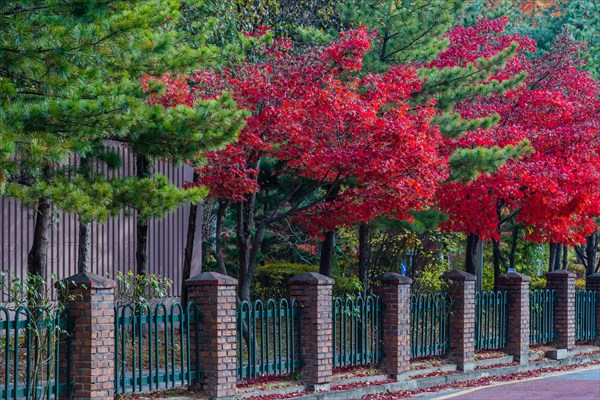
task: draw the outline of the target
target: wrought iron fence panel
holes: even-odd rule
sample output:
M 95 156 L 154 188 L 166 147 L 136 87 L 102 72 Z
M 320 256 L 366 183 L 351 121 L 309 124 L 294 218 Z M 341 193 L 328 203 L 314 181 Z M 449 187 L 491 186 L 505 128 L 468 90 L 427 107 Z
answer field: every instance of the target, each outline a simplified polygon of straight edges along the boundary
M 119 394 L 144 391 L 186 385 L 200 378 L 198 335 L 200 320 L 199 310 L 195 303 L 189 302 L 185 308 L 179 303 L 174 303 L 168 307 L 161 302 L 153 308 L 128 306 L 115 309 L 115 393 Z M 192 351 L 195 356 L 192 364 Z
M 554 342 L 556 332 L 556 300 L 554 290 L 547 289 L 535 290 L 530 292 L 530 344 L 545 344 Z
M 294 373 L 301 366 L 300 351 L 300 307 L 295 299 L 289 301 L 284 298 L 277 301 L 271 298 L 265 301 L 257 300 L 253 302 L 243 301 L 237 309 L 237 369 L 237 379 L 246 379 L 264 375 L 281 375 Z
M 410 322 L 411 358 L 417 358 L 442 355 L 448 351 L 449 345 L 449 335 L 448 328 L 451 298 L 446 292 L 439 292 L 435 293 L 430 293 L 412 294 L 410 297 Z
M 507 324 L 508 318 L 508 291 L 485 291 L 475 293 L 475 350 L 500 349 L 507 345 L 508 338 Z
M 57 315 L 56 311 L 51 311 L 44 309 L 30 309 L 26 307 L 20 307 L 15 310 L 10 310 L 4 307 L 0 307 L 0 371 L 0 399 L 58 399 L 59 395 L 69 397 L 71 385 L 69 369 L 70 365 L 70 340 L 68 336 L 71 321 L 68 311 Z M 65 367 L 65 375 L 59 374 L 62 361 Z
M 333 367 L 345 366 L 368 365 L 378 363 L 382 356 L 383 328 L 382 330 L 383 304 L 380 296 L 369 295 L 365 297 L 361 296 L 344 298 L 337 297 L 333 299 Z
M 576 292 L 575 305 L 576 320 L 575 329 L 575 338 L 579 341 L 590 341 L 595 340 L 598 334 L 597 329 L 598 310 L 597 307 L 597 295 L 596 291 L 580 290 Z

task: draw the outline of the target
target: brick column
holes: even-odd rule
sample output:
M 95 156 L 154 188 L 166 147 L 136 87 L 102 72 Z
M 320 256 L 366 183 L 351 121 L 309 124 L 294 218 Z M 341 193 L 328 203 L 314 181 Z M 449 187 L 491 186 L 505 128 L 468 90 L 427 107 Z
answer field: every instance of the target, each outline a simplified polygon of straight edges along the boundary
M 451 308 L 451 316 L 449 317 L 450 349 L 448 357 L 452 362 L 456 363 L 459 369 L 463 371 L 469 371 L 474 370 L 475 330 L 475 286 L 476 276 L 462 271 L 455 270 L 442 274 L 442 278 L 448 280 L 449 284 L 448 291 L 452 299 Z
M 73 323 L 69 338 L 71 342 L 71 354 L 70 375 L 72 387 L 71 398 L 76 399 L 101 399 L 112 400 L 114 396 L 114 346 L 115 342 L 114 319 L 114 290 L 117 282 L 91 273 L 80 273 L 64 280 L 69 288 L 69 294 L 73 296 L 73 301 L 67 304 Z M 65 376 L 65 372 L 61 371 L 61 376 Z
M 389 272 L 379 276 L 377 279 L 381 285 L 375 288 L 375 293 L 381 297 L 384 306 L 383 315 L 383 350 L 384 356 L 382 362 L 382 368 L 385 373 L 396 379 L 400 378 L 402 374 L 409 369 L 410 359 L 410 291 L 411 279 L 396 273 Z
M 555 338 L 556 354 L 552 351 L 548 356 L 559 359 L 567 356 L 567 351 L 574 349 L 575 345 L 575 287 L 574 282 L 576 275 L 565 270 L 556 270 L 546 274 L 547 283 L 546 288 L 555 290 L 556 308 L 556 340 Z
M 289 280 L 290 294 L 292 299 L 296 299 L 301 307 L 301 335 L 300 352 L 302 359 L 302 381 L 309 386 L 310 390 L 319 391 L 328 390 L 332 376 L 333 356 L 333 337 L 332 333 L 333 327 L 332 303 L 333 299 L 332 288 L 334 280 L 317 273 L 304 273 Z
M 513 356 L 515 360 L 523 364 L 529 362 L 530 325 L 529 284 L 531 277 L 515 272 L 511 272 L 498 277 L 498 291 L 507 291 L 508 295 L 508 313 L 507 317 L 508 343 L 504 350 L 508 354 Z
M 237 377 L 236 371 L 237 355 L 236 303 L 237 299 L 236 293 L 237 279 L 216 272 L 207 272 L 188 279 L 185 283 L 188 288 L 188 302 L 194 302 L 201 317 L 198 330 L 191 326 L 190 339 L 190 351 L 193 365 L 196 360 L 196 341 L 199 347 L 199 366 L 203 379 L 200 386 L 204 386 L 205 392 L 211 399 L 235 398 Z M 190 386 L 192 390 L 198 387 L 200 382 L 195 382 Z
M 586 290 L 596 291 L 596 338 L 595 342 L 600 344 L 600 273 L 595 273 L 586 277 Z

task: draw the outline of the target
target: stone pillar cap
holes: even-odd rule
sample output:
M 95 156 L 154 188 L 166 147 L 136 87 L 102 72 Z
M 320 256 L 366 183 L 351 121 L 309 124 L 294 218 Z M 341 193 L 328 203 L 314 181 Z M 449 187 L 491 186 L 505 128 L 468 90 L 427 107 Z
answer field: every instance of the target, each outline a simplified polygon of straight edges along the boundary
M 499 280 L 515 282 L 530 282 L 532 278 L 528 276 L 517 272 L 509 272 L 498 277 Z
M 95 274 L 88 272 L 83 272 L 64 279 L 63 282 L 70 288 L 77 288 L 85 286 L 88 289 L 114 289 L 117 285 L 115 281 L 111 279 Z
M 335 281 L 331 278 L 315 272 L 305 272 L 301 274 L 292 278 L 288 282 L 288 284 L 301 285 L 333 285 Z
M 392 272 L 387 272 L 378 276 L 376 279 L 384 283 L 402 285 L 409 285 L 412 283 L 412 279 L 400 274 Z
M 576 273 L 570 272 L 566 270 L 560 269 L 562 270 L 557 270 L 549 272 L 545 274 L 546 278 L 553 278 L 558 279 L 565 278 L 576 277 Z
M 457 281 L 476 281 L 476 276 L 471 274 L 464 271 L 457 270 L 453 270 L 448 272 L 447 272 L 442 275 L 441 278 L 446 279 Z
M 190 278 L 184 282 L 184 286 L 212 286 L 210 285 L 219 286 L 237 286 L 238 280 L 230 276 L 215 272 L 205 272 Z
M 600 272 L 597 272 L 590 275 L 587 275 L 586 280 L 591 281 L 589 280 L 600 281 Z

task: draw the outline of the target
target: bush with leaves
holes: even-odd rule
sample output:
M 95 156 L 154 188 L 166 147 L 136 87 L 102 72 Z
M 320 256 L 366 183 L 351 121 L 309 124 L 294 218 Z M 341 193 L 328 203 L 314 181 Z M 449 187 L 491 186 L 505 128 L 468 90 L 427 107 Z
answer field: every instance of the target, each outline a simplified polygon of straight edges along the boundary
M 136 308 L 148 308 L 152 302 L 165 299 L 169 294 L 169 290 L 173 284 L 173 281 L 161 275 L 147 274 L 135 274 L 131 271 L 125 274 L 119 271 L 115 277 L 117 283 L 117 287 L 115 297 L 115 304 L 119 307 L 130 305 Z
M 70 290 L 70 282 L 63 280 L 58 280 L 55 275 L 51 275 L 49 280 L 37 275 L 30 275 L 25 278 L 15 276 L 11 277 L 6 271 L 0 271 L 0 290 L 6 301 L 0 304 L 0 322 L 15 321 L 15 325 L 9 325 L 3 344 L 0 348 L 0 359 L 6 358 L 14 354 L 20 363 L 25 363 L 30 371 L 29 379 L 36 384 L 35 390 L 40 393 L 39 398 L 49 395 L 53 381 L 50 377 L 55 377 L 58 372 L 56 368 L 59 355 L 58 349 L 69 335 L 70 320 L 66 305 L 71 302 L 78 300 L 76 295 Z M 14 376 L 15 382 L 26 384 L 24 378 L 20 376 Z M 59 295 L 56 299 L 54 294 L 55 287 Z M 56 280 L 56 285 L 50 284 Z

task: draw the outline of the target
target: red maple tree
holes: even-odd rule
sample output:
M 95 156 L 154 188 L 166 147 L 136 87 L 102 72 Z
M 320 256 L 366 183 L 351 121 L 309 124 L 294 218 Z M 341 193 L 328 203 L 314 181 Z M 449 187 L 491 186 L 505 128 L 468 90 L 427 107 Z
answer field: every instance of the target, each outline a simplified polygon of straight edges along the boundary
M 250 284 L 265 231 L 272 224 L 282 219 L 295 217 L 314 233 L 330 231 L 339 225 L 371 220 L 380 214 L 407 219 L 411 210 L 424 207 L 433 198 L 438 182 L 446 178 L 446 160 L 438 154 L 438 147 L 442 139 L 438 129 L 430 123 L 435 110 L 427 105 L 413 110 L 409 104 L 412 93 L 419 91 L 421 83 L 415 70 L 400 65 L 383 74 L 355 75 L 361 68 L 363 55 L 369 48 L 372 35 L 364 28 L 342 33 L 339 39 L 326 47 L 313 49 L 296 56 L 288 42 L 281 40 L 265 52 L 263 62 L 247 62 L 236 68 L 219 71 L 199 71 L 192 76 L 195 97 L 208 98 L 229 90 L 239 106 L 248 110 L 250 114 L 237 142 L 228 146 L 224 151 L 208 153 L 206 165 L 198 170 L 200 177 L 197 184 L 208 186 L 212 195 L 221 199 L 223 205 L 236 204 L 241 297 L 248 298 Z M 256 210 L 256 196 L 269 197 L 268 209 Z M 277 190 L 270 190 L 272 182 L 276 182 Z
M 585 237 L 595 229 L 594 217 L 600 212 L 598 192 L 600 181 L 599 125 L 598 121 L 600 85 L 590 75 L 578 69 L 581 46 L 565 37 L 560 37 L 551 53 L 530 63 L 525 57 L 525 52 L 533 50 L 534 42 L 527 38 L 503 33 L 506 18 L 492 21 L 481 20 L 474 28 L 456 28 L 448 35 L 452 45 L 435 61 L 440 65 L 459 65 L 480 56 L 487 56 L 507 47 L 512 40 L 520 43 L 519 56 L 510 61 L 495 78 L 500 80 L 522 71 L 529 73 L 526 81 L 520 88 L 504 93 L 495 93 L 473 99 L 458 106 L 460 113 L 471 118 L 497 113 L 501 120 L 493 129 L 470 132 L 459 140 L 447 140 L 447 151 L 452 152 L 456 147 L 499 146 L 513 145 L 525 140 L 529 142 L 532 152 L 517 160 L 509 160 L 497 172 L 481 175 L 471 182 L 449 182 L 443 185 L 438 193 L 440 207 L 451 216 L 444 229 L 474 234 L 484 240 L 491 239 L 495 247 L 495 253 L 506 266 L 514 266 L 514 249 L 518 235 L 524 231 L 526 239 L 538 242 L 556 242 L 572 245 L 583 242 Z M 501 234 L 508 229 L 512 238 L 508 264 L 500 251 Z

